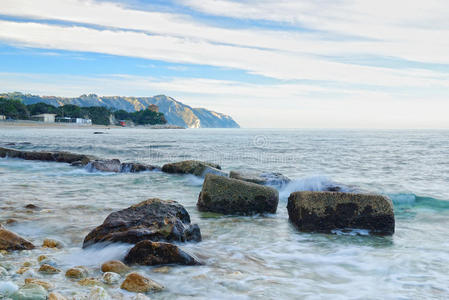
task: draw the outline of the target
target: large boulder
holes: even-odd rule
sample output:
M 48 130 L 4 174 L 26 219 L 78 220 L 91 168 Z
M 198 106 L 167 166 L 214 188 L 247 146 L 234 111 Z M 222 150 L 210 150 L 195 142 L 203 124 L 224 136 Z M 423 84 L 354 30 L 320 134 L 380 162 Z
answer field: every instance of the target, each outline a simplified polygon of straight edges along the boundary
M 258 213 L 276 213 L 279 197 L 278 191 L 273 188 L 235 179 L 228 178 L 211 174 L 207 174 L 197 203 L 197 206 L 200 211 L 206 211 L 227 214 L 250 215 Z
M 134 244 L 142 240 L 163 241 L 176 241 L 180 242 L 191 241 L 201 241 L 201 235 L 200 230 L 197 224 L 190 225 L 190 216 L 183 206 L 175 201 L 153 198 L 132 206 L 123 210 L 111 213 L 102 224 L 90 232 L 84 239 L 83 248 L 96 243 L 105 242 L 117 242 L 130 243 Z
M 129 264 L 135 264 L 151 266 L 156 265 L 170 264 L 191 265 L 199 265 L 200 263 L 193 257 L 189 254 L 185 252 L 175 245 L 169 243 L 161 242 L 153 242 L 148 240 L 144 240 L 136 244 L 128 253 L 125 258 L 125 262 Z
M 287 207 L 290 221 L 301 231 L 312 232 L 323 232 L 327 233 L 337 229 L 365 229 L 370 231 L 370 233 L 381 235 L 391 235 L 394 233 L 395 223 L 393 205 L 392 201 L 387 197 L 379 195 L 332 192 L 294 192 L 289 197 Z
M 217 170 L 221 170 L 221 167 L 217 164 L 212 163 L 193 160 L 183 161 L 179 162 L 166 164 L 162 166 L 162 171 L 167 173 L 188 174 L 192 174 L 198 176 L 203 176 L 207 169 L 210 174 L 213 169 Z
M 9 251 L 14 250 L 30 250 L 35 248 L 35 247 L 32 243 L 12 232 L 4 228 L 0 225 L 0 250 L 5 250 Z
M 254 183 L 263 185 L 267 185 L 281 187 L 284 185 L 288 184 L 291 180 L 287 177 L 279 173 L 274 172 L 256 173 L 246 173 L 235 171 L 231 171 L 228 177 L 241 180 Z

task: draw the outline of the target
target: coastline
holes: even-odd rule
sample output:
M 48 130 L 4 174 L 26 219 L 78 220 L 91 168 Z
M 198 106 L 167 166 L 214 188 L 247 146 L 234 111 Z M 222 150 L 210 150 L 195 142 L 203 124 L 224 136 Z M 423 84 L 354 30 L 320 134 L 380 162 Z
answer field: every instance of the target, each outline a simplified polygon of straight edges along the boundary
M 51 128 L 72 129 L 76 128 L 77 129 L 108 129 L 115 128 L 113 129 L 120 128 L 136 128 L 159 129 L 187 129 L 179 126 L 171 125 L 150 125 L 129 127 L 125 127 L 114 125 L 98 125 L 94 124 L 90 125 L 84 125 L 64 123 L 49 123 L 34 121 L 30 121 L 20 120 L 18 121 L 0 121 L 0 128 L 15 128 L 19 127 L 26 128 L 28 127 L 33 128 Z

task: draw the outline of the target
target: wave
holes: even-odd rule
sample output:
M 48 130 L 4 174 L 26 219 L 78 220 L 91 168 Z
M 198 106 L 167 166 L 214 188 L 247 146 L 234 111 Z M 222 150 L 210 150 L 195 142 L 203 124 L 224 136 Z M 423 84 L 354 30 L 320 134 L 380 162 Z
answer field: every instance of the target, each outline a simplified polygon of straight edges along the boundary
M 134 245 L 128 244 L 115 243 L 117 244 L 96 244 L 89 247 L 85 249 L 77 249 L 69 254 L 66 254 L 60 257 L 60 261 L 67 262 L 70 267 L 81 265 L 88 266 L 97 266 L 102 264 L 103 262 L 111 260 L 123 260 L 129 250 Z
M 435 198 L 431 197 L 421 196 L 411 193 L 399 193 L 397 194 L 387 194 L 393 202 L 394 206 L 398 208 L 406 208 L 410 207 L 419 208 L 427 208 L 440 210 L 443 209 L 449 209 L 449 201 Z

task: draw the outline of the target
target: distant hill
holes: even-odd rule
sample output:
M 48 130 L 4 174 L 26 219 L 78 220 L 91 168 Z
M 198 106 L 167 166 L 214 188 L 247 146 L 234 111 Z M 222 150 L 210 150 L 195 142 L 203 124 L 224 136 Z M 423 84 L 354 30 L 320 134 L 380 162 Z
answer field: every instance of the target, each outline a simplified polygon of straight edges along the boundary
M 193 108 L 165 95 L 159 95 L 151 97 L 142 97 L 100 96 L 93 94 L 78 96 L 80 97 L 70 98 L 51 96 L 40 96 L 15 92 L 11 93 L 0 94 L 0 96 L 4 96 L 15 99 L 20 100 L 25 104 L 32 104 L 42 102 L 52 105 L 57 106 L 68 104 L 72 104 L 80 106 L 103 106 L 117 110 L 123 109 L 130 112 L 137 111 L 147 108 L 151 104 L 155 104 L 164 115 L 169 124 L 191 128 L 238 128 L 240 127 L 230 116 L 202 108 Z

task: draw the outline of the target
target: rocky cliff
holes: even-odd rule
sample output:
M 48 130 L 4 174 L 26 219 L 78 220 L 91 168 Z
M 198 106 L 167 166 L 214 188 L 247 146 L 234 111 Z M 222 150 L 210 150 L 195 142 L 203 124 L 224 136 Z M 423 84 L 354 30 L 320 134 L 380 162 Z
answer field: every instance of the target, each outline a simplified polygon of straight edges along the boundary
M 21 100 L 26 104 L 30 104 L 42 102 L 56 106 L 68 104 L 72 104 L 80 106 L 104 106 L 116 110 L 122 109 L 130 112 L 140 110 L 146 108 L 151 104 L 157 105 L 160 112 L 164 113 L 165 118 L 169 124 L 191 128 L 238 128 L 239 126 L 230 116 L 202 108 L 193 108 L 170 97 L 163 95 L 159 95 L 151 97 L 133 97 L 111 96 L 99 96 L 94 94 L 84 95 L 73 98 L 69 98 L 50 96 L 41 96 L 18 93 L 9 93 L 0 95 L 16 99 Z

